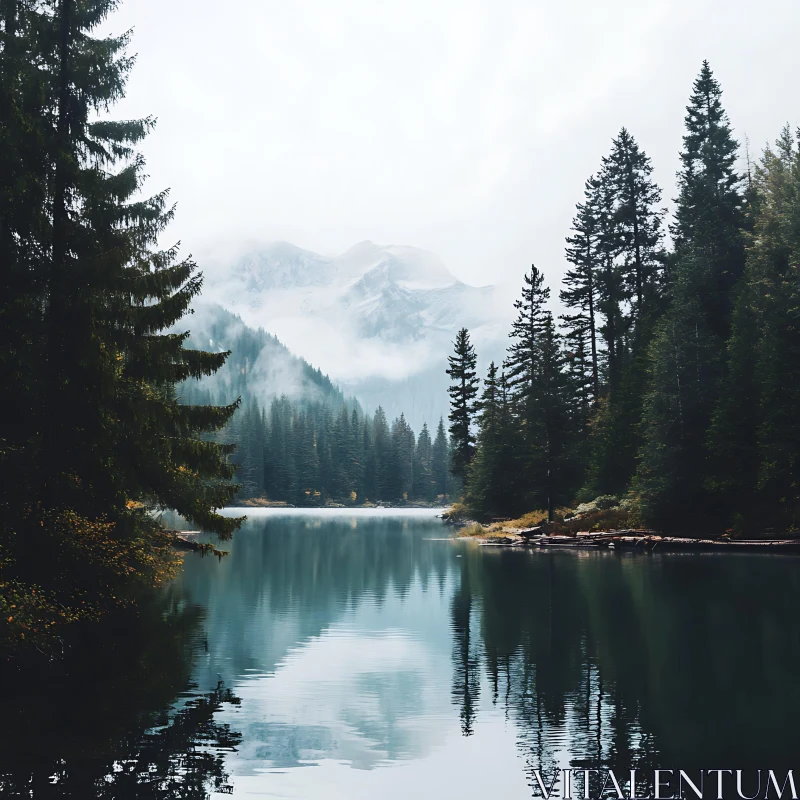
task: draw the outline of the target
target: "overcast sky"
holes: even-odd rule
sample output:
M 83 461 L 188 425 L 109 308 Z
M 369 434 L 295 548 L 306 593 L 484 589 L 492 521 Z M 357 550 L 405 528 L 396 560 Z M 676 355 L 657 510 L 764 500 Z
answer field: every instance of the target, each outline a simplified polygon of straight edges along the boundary
M 196 255 L 251 240 L 284 240 L 332 256 L 363 240 L 419 246 L 438 253 L 454 274 L 471 283 L 517 282 L 532 260 L 556 283 L 564 270 L 563 242 L 586 178 L 596 169 L 620 126 L 627 126 L 652 158 L 667 200 L 673 196 L 685 105 L 702 60 L 707 57 L 724 89 L 724 103 L 740 141 L 747 135 L 756 153 L 787 123 L 800 124 L 799 0 L 404 0 L 125 0 L 106 26 L 116 31 L 134 27 L 133 50 L 139 58 L 116 116 L 156 115 L 159 124 L 144 147 L 152 190 L 170 186 L 179 211 L 170 233 Z

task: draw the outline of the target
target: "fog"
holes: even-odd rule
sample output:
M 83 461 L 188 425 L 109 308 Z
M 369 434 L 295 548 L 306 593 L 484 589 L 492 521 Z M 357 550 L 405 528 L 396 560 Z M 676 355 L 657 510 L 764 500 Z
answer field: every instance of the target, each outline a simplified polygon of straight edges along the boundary
M 125 0 L 104 27 L 117 32 L 134 26 L 133 48 L 139 55 L 124 101 L 114 111 L 121 117 L 155 114 L 159 125 L 144 146 L 152 191 L 170 186 L 179 211 L 169 234 L 201 260 L 224 242 L 283 240 L 331 256 L 362 240 L 418 246 L 438 254 L 457 277 L 476 285 L 509 281 L 514 286 L 533 260 L 555 284 L 564 271 L 563 242 L 582 188 L 621 126 L 627 126 L 654 160 L 656 179 L 672 198 L 686 102 L 702 60 L 708 58 L 725 91 L 724 102 L 740 141 L 748 137 L 756 153 L 786 122 L 799 123 L 796 100 L 800 52 L 796 45 L 800 6 L 795 0 L 767 0 L 756 5 L 742 0 L 630 0 L 546 2 L 542 0 L 410 0 L 376 3 L 365 0 L 231 0 L 223 5 L 209 0 Z

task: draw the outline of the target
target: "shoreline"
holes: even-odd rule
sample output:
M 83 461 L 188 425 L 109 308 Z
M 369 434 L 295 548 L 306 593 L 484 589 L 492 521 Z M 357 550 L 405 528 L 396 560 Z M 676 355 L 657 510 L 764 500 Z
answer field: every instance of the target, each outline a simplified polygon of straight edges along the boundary
M 573 536 L 553 534 L 544 534 L 527 530 L 508 530 L 499 535 L 487 536 L 465 534 L 457 535 L 455 539 L 475 541 L 479 546 L 500 547 L 591 549 L 629 550 L 643 552 L 743 552 L 800 553 L 800 538 L 732 539 L 728 537 L 712 538 L 703 538 L 668 536 L 651 531 L 641 531 L 633 529 L 590 532 L 579 532 Z
M 265 501 L 256 499 L 241 501 L 227 505 L 226 508 L 249 509 L 277 509 L 300 510 L 346 510 L 405 509 L 421 509 L 446 511 L 453 507 L 451 503 L 443 504 L 416 502 L 412 501 L 399 503 L 385 502 L 368 503 L 355 505 L 350 504 L 330 502 L 322 505 L 296 505 L 283 501 Z

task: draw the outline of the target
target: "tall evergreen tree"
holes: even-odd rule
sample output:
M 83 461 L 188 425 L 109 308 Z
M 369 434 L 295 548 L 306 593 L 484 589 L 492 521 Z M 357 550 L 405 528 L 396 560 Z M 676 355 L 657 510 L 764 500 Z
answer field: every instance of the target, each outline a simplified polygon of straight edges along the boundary
M 149 119 L 114 122 L 104 114 L 122 96 L 133 59 L 125 54 L 130 35 L 100 37 L 95 33 L 116 5 L 112 0 L 46 0 L 1 4 L 3 30 L 0 101 L 3 105 L 3 165 L 12 167 L 0 180 L 0 246 L 4 258 L 2 282 L 10 281 L 11 296 L 3 298 L 0 326 L 21 326 L 10 338 L 11 358 L 1 360 L 27 403 L 24 432 L 0 444 L 0 474 L 11 477 L 0 490 L 3 524 L 0 559 L 16 577 L 51 588 L 61 605 L 69 608 L 83 592 L 82 608 L 103 608 L 123 598 L 130 583 L 160 581 L 170 560 L 167 543 L 149 510 L 170 507 L 205 529 L 228 538 L 240 522 L 216 513 L 235 493 L 230 449 L 204 436 L 229 421 L 239 403 L 221 407 L 181 404 L 174 387 L 187 379 L 207 376 L 219 369 L 228 355 L 186 348 L 188 332 L 174 332 L 203 284 L 192 259 L 179 260 L 176 248 L 157 250 L 158 241 L 174 214 L 164 193 L 142 198 L 144 161 L 135 149 L 155 124 Z M 120 556 L 107 558 L 114 547 Z
M 428 501 L 435 500 L 436 490 L 432 469 L 432 463 L 433 447 L 427 423 L 424 423 L 418 435 L 414 454 L 413 477 L 413 494 L 416 498 Z
M 540 352 L 541 338 L 547 314 L 545 306 L 550 294 L 549 288 L 544 286 L 544 275 L 532 264 L 530 274 L 525 274 L 521 299 L 515 301 L 514 306 L 517 311 L 517 316 L 512 325 L 510 336 L 512 340 L 506 361 L 506 370 L 509 385 L 519 413 L 524 422 L 531 418 L 535 411 L 535 389 L 540 363 Z
M 618 494 L 626 491 L 636 467 L 636 457 L 641 445 L 639 426 L 647 380 L 648 354 L 655 321 L 662 308 L 663 285 L 662 210 L 656 207 L 662 195 L 651 179 L 651 161 L 624 127 L 613 143 L 610 155 L 605 157 L 593 197 L 595 212 L 602 234 L 599 238 L 597 287 L 604 319 L 603 333 L 606 370 L 604 392 L 591 422 L 588 450 L 589 456 L 586 489 L 589 494 Z
M 452 473 L 463 481 L 473 454 L 475 439 L 472 430 L 472 422 L 475 411 L 479 382 L 476 371 L 476 356 L 474 348 L 471 343 L 468 330 L 464 328 L 458 332 L 454 345 L 454 355 L 448 357 L 449 367 L 446 371 L 452 381 L 448 390 L 451 408 L 449 416 L 450 426 L 450 442 L 452 450 Z
M 513 408 L 519 422 L 521 437 L 519 469 L 527 489 L 518 499 L 518 508 L 545 507 L 551 519 L 557 503 L 565 501 L 568 493 L 574 490 L 567 476 L 567 443 L 570 427 L 568 418 L 567 379 L 564 370 L 564 355 L 552 316 L 545 306 L 549 293 L 540 271 L 533 265 L 530 274 L 525 276 L 521 299 L 515 302 L 518 315 L 512 326 L 506 369 Z
M 698 526 L 713 524 L 715 513 L 705 484 L 708 467 L 707 434 L 719 395 L 733 286 L 742 269 L 741 198 L 734 166 L 737 147 L 721 104 L 721 90 L 706 61 L 695 84 L 687 111 L 675 227 L 676 259 L 670 291 L 670 306 L 658 326 L 651 350 L 651 376 L 643 414 L 643 440 L 637 482 L 646 518 L 671 528 L 688 517 Z
M 374 413 L 372 426 L 373 448 L 375 455 L 374 470 L 376 500 L 386 500 L 390 498 L 393 486 L 392 449 L 391 434 L 383 408 L 379 406 Z
M 618 389 L 627 359 L 627 337 L 630 322 L 625 312 L 625 305 L 631 297 L 625 280 L 625 271 L 619 259 L 624 243 L 622 231 L 615 214 L 615 188 L 607 169 L 603 169 L 591 187 L 590 201 L 598 223 L 597 269 L 595 284 L 597 290 L 598 308 L 602 321 L 599 330 L 604 344 L 603 355 L 606 391 L 613 393 Z
M 351 414 L 349 450 L 348 454 L 351 485 L 357 496 L 363 495 L 364 473 L 365 466 L 364 461 L 364 437 L 363 424 L 357 408 L 353 407 Z
M 613 213 L 620 242 L 620 253 L 627 294 L 635 299 L 634 311 L 637 318 L 641 318 L 646 302 L 654 300 L 660 286 L 659 273 L 663 259 L 661 251 L 663 209 L 658 208 L 661 198 L 661 191 L 651 178 L 652 170 L 651 160 L 641 149 L 631 134 L 624 127 L 613 141 L 610 155 L 602 161 L 605 179 L 610 185 L 613 195 Z
M 466 490 L 466 496 L 470 507 L 484 514 L 503 513 L 516 509 L 519 505 L 517 479 L 518 465 L 515 442 L 518 431 L 512 417 L 505 378 L 493 361 L 489 368 L 481 395 L 476 454 L 470 467 Z
M 450 475 L 449 468 L 450 464 L 449 445 L 446 433 L 443 419 L 440 418 L 432 449 L 432 472 L 437 495 L 450 495 Z
M 592 402 L 596 402 L 600 394 L 600 382 L 597 337 L 597 309 L 598 299 L 596 274 L 599 267 L 599 258 L 600 229 L 594 191 L 596 180 L 592 176 L 585 186 L 585 201 L 577 206 L 577 211 L 572 224 L 573 235 L 567 238 L 566 257 L 573 267 L 566 272 L 564 279 L 565 288 L 560 293 L 561 300 L 568 308 L 575 309 L 577 313 L 565 316 L 564 320 L 569 336 L 581 341 L 588 338 L 591 370 L 591 388 Z
M 700 73 L 694 83 L 685 119 L 686 130 L 678 180 L 679 192 L 672 231 L 675 242 L 676 257 L 680 260 L 685 254 L 701 266 L 704 278 L 694 288 L 698 292 L 711 329 L 718 336 L 727 336 L 733 289 L 743 270 L 744 261 L 742 228 L 744 223 L 742 204 L 741 178 L 736 171 L 738 147 L 722 104 L 722 90 L 708 63 L 704 60 Z
M 710 434 L 712 452 L 711 487 L 724 510 L 725 522 L 756 533 L 769 525 L 779 529 L 796 528 L 800 523 L 800 495 L 798 478 L 800 446 L 800 366 L 800 211 L 800 147 L 787 126 L 773 148 L 768 148 L 754 171 L 752 195 L 755 207 L 754 228 L 748 244 L 746 269 L 732 317 L 732 330 L 727 353 L 728 368 Z
M 391 432 L 392 454 L 392 499 L 402 499 L 406 500 L 413 494 L 414 477 L 413 472 L 415 444 L 415 437 L 402 412 L 400 417 L 393 421 Z

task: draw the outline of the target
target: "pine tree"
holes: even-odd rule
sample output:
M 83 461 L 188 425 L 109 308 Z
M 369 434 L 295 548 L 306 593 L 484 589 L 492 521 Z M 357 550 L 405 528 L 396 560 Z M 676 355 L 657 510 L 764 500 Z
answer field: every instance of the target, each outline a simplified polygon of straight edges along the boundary
M 392 489 L 393 472 L 392 465 L 392 447 L 390 430 L 383 409 L 379 406 L 374 413 L 372 426 L 373 448 L 375 456 L 374 474 L 375 478 L 375 500 L 389 500 Z
M 316 502 L 317 492 L 320 492 L 319 465 L 319 460 L 316 443 L 316 426 L 313 414 L 306 410 L 299 415 L 296 434 L 294 439 L 297 450 L 295 460 L 297 471 L 297 480 L 298 490 L 296 494 L 299 502 L 303 504 L 312 504 Z
M 627 336 L 630 321 L 626 316 L 624 306 L 630 298 L 625 279 L 625 271 L 618 260 L 623 248 L 622 231 L 617 221 L 615 211 L 615 188 L 607 170 L 603 169 L 591 188 L 590 202 L 598 222 L 597 269 L 595 283 L 598 301 L 597 308 L 603 320 L 599 328 L 603 340 L 604 380 L 606 390 L 612 394 L 619 386 L 627 358 Z
M 351 412 L 349 449 L 350 475 L 350 482 L 356 494 L 356 499 L 363 495 L 364 475 L 365 466 L 364 461 L 365 454 L 364 447 L 364 434 L 362 421 L 357 408 L 355 406 Z
M 532 264 L 530 275 L 525 275 L 521 299 L 514 302 L 514 306 L 518 313 L 510 333 L 512 343 L 509 347 L 505 371 L 518 412 L 524 421 L 530 420 L 535 412 L 535 389 L 540 363 L 540 344 L 547 314 L 545 306 L 550 294 L 549 288 L 544 286 L 544 275 Z
M 414 454 L 413 477 L 414 481 L 413 490 L 413 495 L 416 499 L 431 501 L 435 499 L 435 486 L 432 469 L 433 446 L 427 424 L 424 423 L 418 435 Z
M 43 139 L 47 130 L 44 83 L 47 76 L 36 66 L 40 56 L 37 34 L 41 12 L 33 3 L 3 2 L 0 6 L 0 169 L 0 339 L 0 365 L 6 409 L 0 420 L 0 450 L 5 454 L 0 460 L 0 482 L 10 486 L 21 474 L 32 475 L 34 455 L 27 444 L 38 436 L 40 419 L 33 412 L 40 406 L 46 347 L 41 306 L 45 292 L 48 218 L 45 200 L 49 168 Z
M 446 496 L 450 494 L 450 478 L 449 467 L 450 463 L 449 444 L 445 430 L 443 419 L 441 417 L 437 427 L 437 431 L 432 450 L 432 473 L 437 495 Z
M 721 91 L 705 61 L 688 105 L 675 225 L 676 253 L 668 310 L 658 324 L 650 354 L 651 374 L 643 414 L 643 441 L 636 484 L 647 520 L 669 527 L 677 525 L 688 517 L 697 526 L 716 524 L 718 512 L 708 492 L 708 457 L 707 436 L 719 394 L 724 365 L 723 353 L 729 326 L 729 312 L 734 284 L 742 270 L 741 198 L 734 163 L 737 148 L 720 101 Z
M 672 230 L 677 258 L 688 252 L 700 263 L 707 277 L 697 289 L 702 292 L 701 300 L 712 331 L 721 338 L 727 336 L 733 289 L 743 270 L 744 262 L 742 229 L 744 221 L 742 208 L 741 179 L 735 168 L 739 150 L 721 101 L 722 89 L 705 60 L 694 84 L 685 120 L 686 130 L 678 180 L 679 193 Z
M 352 459 L 352 440 L 350 426 L 350 416 L 346 407 L 342 406 L 337 415 L 333 427 L 331 452 L 333 472 L 333 481 L 328 488 L 333 496 L 339 498 L 348 497 L 353 488 L 351 481 Z
M 568 384 L 564 369 L 564 356 L 560 339 L 551 315 L 546 313 L 542 335 L 540 377 L 537 388 L 537 403 L 540 418 L 537 425 L 544 437 L 536 446 L 539 451 L 533 462 L 540 462 L 540 484 L 546 491 L 546 505 L 549 520 L 553 521 L 555 508 L 569 501 L 576 486 L 576 479 L 574 462 L 575 454 L 572 448 L 572 431 L 569 413 Z
M 549 289 L 545 287 L 542 273 L 532 264 L 530 275 L 525 275 L 521 299 L 516 301 L 514 305 L 518 313 L 510 333 L 512 340 L 504 367 L 514 413 L 519 421 L 521 444 L 520 442 L 518 467 L 525 478 L 526 485 L 542 477 L 540 466 L 537 462 L 543 437 L 541 426 L 542 419 L 538 405 L 542 365 L 541 356 L 542 337 L 548 314 L 544 306 L 549 297 Z M 526 496 L 520 497 L 517 502 L 520 508 L 536 500 L 530 493 L 537 491 L 533 487 Z
M 661 310 L 663 292 L 662 211 L 656 207 L 662 195 L 650 177 L 652 169 L 650 160 L 624 127 L 613 143 L 610 155 L 604 158 L 599 179 L 589 184 L 589 203 L 599 231 L 595 260 L 598 265 L 595 283 L 604 322 L 602 329 L 604 343 L 605 385 L 590 424 L 587 442 L 588 466 L 585 494 L 622 494 L 628 487 L 636 466 L 636 457 L 641 445 L 639 426 L 647 380 L 648 350 L 652 340 L 654 323 Z M 581 318 L 568 317 L 568 338 L 576 342 L 580 336 Z
M 403 413 L 393 422 L 391 431 L 393 475 L 392 479 L 393 493 L 394 498 L 407 500 L 412 494 L 414 479 L 413 471 L 415 440 L 413 432 L 406 421 Z
M 515 304 L 518 314 L 511 331 L 512 342 L 506 364 L 511 401 L 521 431 L 518 467 L 525 488 L 517 500 L 519 508 L 546 507 L 551 520 L 557 504 L 568 499 L 567 495 L 574 490 L 574 479 L 567 467 L 570 424 L 568 417 L 567 378 L 564 369 L 564 355 L 552 316 L 544 307 L 550 293 L 538 269 L 532 265 L 530 276 L 526 275 L 521 298 Z
M 754 173 L 751 194 L 755 206 L 754 229 L 749 239 L 746 270 L 732 317 L 732 330 L 727 353 L 728 369 L 710 434 L 713 467 L 710 485 L 725 512 L 726 522 L 756 533 L 769 525 L 782 530 L 800 525 L 800 492 L 797 488 L 800 446 L 800 394 L 797 389 L 800 379 L 800 265 L 800 148 L 787 126 L 773 148 L 767 148 Z
M 0 254 L 3 258 L 1 326 L 20 327 L 11 337 L 12 355 L 1 361 L 26 404 L 24 428 L 0 445 L 0 476 L 12 476 L 0 489 L 3 516 L 0 549 L 13 553 L 10 571 L 51 590 L 64 609 L 83 599 L 77 611 L 102 610 L 124 600 L 130 586 L 157 583 L 172 571 L 168 542 L 150 511 L 170 508 L 209 532 L 228 538 L 241 522 L 216 513 L 236 493 L 229 448 L 209 436 L 229 422 L 239 402 L 220 407 L 184 405 L 174 387 L 190 379 L 208 376 L 220 368 L 229 354 L 190 349 L 180 324 L 203 282 L 192 259 L 179 260 L 176 248 L 157 250 L 158 241 L 173 216 L 166 192 L 143 198 L 144 161 L 135 149 L 155 124 L 149 119 L 115 122 L 104 114 L 122 96 L 133 59 L 126 55 L 130 35 L 98 37 L 96 31 L 116 5 L 112 0 L 45 0 L 1 4 L 3 32 L 0 95 L 3 111 L 0 200 Z
M 451 411 L 449 415 L 450 427 L 450 443 L 452 450 L 452 473 L 463 481 L 473 454 L 475 439 L 471 428 L 479 382 L 476 371 L 476 355 L 470 340 L 468 329 L 464 328 L 458 332 L 454 345 L 454 355 L 448 357 L 449 367 L 446 371 L 451 379 L 451 386 L 447 389 L 450 396 Z
M 637 319 L 641 318 L 647 302 L 653 302 L 657 297 L 660 287 L 659 273 L 663 259 L 661 251 L 663 210 L 656 207 L 661 201 L 661 191 L 651 178 L 652 170 L 651 160 L 639 147 L 632 135 L 623 126 L 617 138 L 613 140 L 611 154 L 603 160 L 603 172 L 613 194 L 613 213 L 620 241 L 620 252 L 627 295 L 635 298 L 634 312 Z
M 362 491 L 361 493 L 364 500 L 376 499 L 379 495 L 377 479 L 378 468 L 377 464 L 376 451 L 374 444 L 373 426 L 372 421 L 369 416 L 365 416 L 364 421 L 362 437 L 362 448 L 364 455 L 364 477 Z
M 588 337 L 590 353 L 592 403 L 596 402 L 600 394 L 596 317 L 598 300 L 596 275 L 600 259 L 598 249 L 600 238 L 598 211 L 593 202 L 596 179 L 592 177 L 586 182 L 584 203 L 578 204 L 572 227 L 573 235 L 567 238 L 566 256 L 573 269 L 567 271 L 564 278 L 565 287 L 560 294 L 561 301 L 569 308 L 578 310 L 576 314 L 565 316 L 564 320 L 569 336 L 581 341 Z
M 589 330 L 588 319 L 579 315 L 562 315 L 562 322 L 566 379 L 569 387 L 568 395 L 571 420 L 576 434 L 576 443 L 584 449 L 586 442 L 591 416 L 596 404 L 596 397 L 594 393 L 595 373 L 590 348 L 591 339 Z
M 518 509 L 517 482 L 518 463 L 516 457 L 515 438 L 518 432 L 512 418 L 505 378 L 492 361 L 489 368 L 481 395 L 476 454 L 470 467 L 466 489 L 466 499 L 469 506 L 483 515 L 510 511 Z

